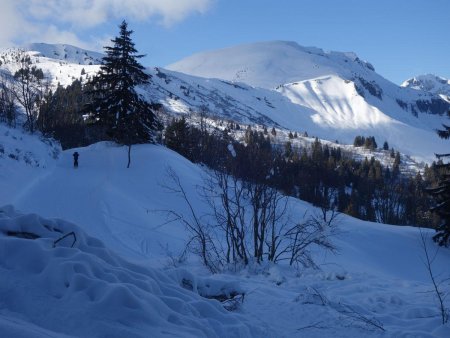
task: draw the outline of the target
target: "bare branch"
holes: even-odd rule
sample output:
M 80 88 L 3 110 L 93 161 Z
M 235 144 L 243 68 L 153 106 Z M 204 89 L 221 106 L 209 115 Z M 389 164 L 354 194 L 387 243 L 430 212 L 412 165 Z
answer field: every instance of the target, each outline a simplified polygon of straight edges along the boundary
M 428 248 L 426 241 L 426 236 L 423 232 L 421 228 L 419 228 L 421 244 L 425 257 L 424 264 L 429 275 L 431 281 L 433 285 L 434 293 L 437 299 L 442 322 L 443 325 L 449 321 L 449 309 L 445 305 L 444 301 L 447 295 L 440 288 L 442 281 L 438 282 L 432 268 L 432 265 L 437 255 L 439 247 L 436 250 L 433 256 L 431 258 L 429 253 Z

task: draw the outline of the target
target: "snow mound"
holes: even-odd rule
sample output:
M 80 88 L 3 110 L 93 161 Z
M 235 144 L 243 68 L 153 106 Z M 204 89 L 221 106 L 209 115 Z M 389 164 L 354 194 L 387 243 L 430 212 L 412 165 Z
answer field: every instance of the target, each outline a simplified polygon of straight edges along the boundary
M 10 206 L 0 208 L 0 295 L 1 302 L 0 337 L 50 336 L 105 337 L 160 337 L 166 336 L 187 337 L 247 337 L 260 335 L 257 330 L 247 325 L 240 316 L 226 311 L 217 301 L 204 299 L 196 293 L 181 287 L 174 280 L 161 271 L 129 263 L 106 248 L 101 241 L 87 235 L 76 225 L 57 219 L 46 219 L 34 214 L 20 214 Z

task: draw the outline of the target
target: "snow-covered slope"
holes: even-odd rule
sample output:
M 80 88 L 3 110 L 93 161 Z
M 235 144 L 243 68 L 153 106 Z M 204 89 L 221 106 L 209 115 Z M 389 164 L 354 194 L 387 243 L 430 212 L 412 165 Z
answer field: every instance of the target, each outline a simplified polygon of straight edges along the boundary
M 243 82 L 254 86 L 266 88 L 274 88 L 279 85 L 292 82 L 305 80 L 327 75 L 340 75 L 348 72 L 350 62 L 355 69 L 373 71 L 373 66 L 361 60 L 353 53 L 325 52 L 319 48 L 311 47 L 303 47 L 294 42 L 274 41 L 242 45 L 208 52 L 199 53 L 168 66 L 168 69 L 202 77 L 222 79 L 235 82 Z
M 310 108 L 311 113 L 307 115 L 293 115 L 290 119 L 300 125 L 304 125 L 306 130 L 313 130 L 315 134 L 324 139 L 338 140 L 342 143 L 352 143 L 355 135 L 373 135 L 380 143 L 386 141 L 393 147 L 420 160 L 430 162 L 435 159 L 434 152 L 443 151 L 448 148 L 448 142 L 437 137 L 435 129 L 440 128 L 443 121 L 443 117 L 421 113 L 420 119 L 408 114 L 399 116 L 391 115 L 384 112 L 389 111 L 388 107 L 383 110 L 374 105 L 370 105 L 365 98 L 358 94 L 358 89 L 354 83 L 335 76 L 321 78 L 288 84 L 282 86 L 277 90 L 292 101 L 291 102 L 300 106 Z M 281 125 L 290 125 L 285 122 Z
M 444 95 L 448 101 L 449 100 L 450 94 L 450 80 L 446 79 L 442 77 L 431 74 L 423 75 L 414 77 L 403 82 L 401 86 L 418 90 L 423 91 L 429 92 L 438 95 Z
M 66 45 L 52 45 L 40 44 L 32 44 L 28 46 L 29 51 L 26 49 L 10 48 L 0 51 L 0 70 L 7 71 L 13 74 L 20 68 L 20 59 L 23 53 L 30 56 L 31 62 L 43 71 L 46 78 L 54 88 L 59 84 L 63 86 L 67 86 L 77 79 L 86 79 L 96 74 L 99 70 L 100 59 L 100 54 L 93 52 L 89 52 L 82 49 Z
M 18 129 L 11 129 L 0 122 L 0 205 L 10 204 L 19 186 L 26 186 L 39 179 L 43 175 L 48 174 L 48 169 L 54 166 L 61 152 L 61 148 L 59 144 L 48 139 L 40 138 L 36 135 L 31 135 Z
M 32 43 L 22 47 L 26 51 L 37 52 L 39 56 L 67 62 L 72 63 L 83 65 L 89 65 L 100 64 L 103 56 L 104 55 L 100 53 L 82 49 L 71 45 L 61 44 Z
M 404 115 L 406 111 L 416 114 L 421 113 L 443 114 L 449 106 L 446 102 L 441 102 L 440 98 L 430 93 L 414 91 L 397 86 L 376 73 L 374 67 L 369 63 L 361 60 L 354 53 L 328 52 L 318 48 L 310 47 L 303 47 L 294 42 L 274 41 L 237 46 L 210 52 L 199 53 L 168 66 L 168 69 L 202 77 L 222 79 L 235 82 L 243 82 L 253 86 L 272 89 L 285 84 L 330 76 L 335 76 L 354 83 L 359 95 L 366 99 L 369 104 L 382 108 L 394 108 L 394 112 L 385 112 L 389 114 Z
M 169 165 L 177 173 L 196 210 L 202 214 L 208 213 L 198 188 L 204 174 L 204 170 L 162 146 L 142 145 L 133 147 L 131 169 L 126 169 L 126 149 L 107 143 L 101 143 L 77 150 L 80 154 L 80 168 L 72 168 L 72 150 L 62 152 L 50 167 L 29 169 L 25 162 L 17 162 L 14 176 L 0 178 L 0 184 L 9 186 L 9 191 L 0 190 L 0 201 L 13 204 L 20 213 L 9 208 L 0 208 L 0 336 L 28 337 L 63 336 L 160 337 L 166 336 L 221 337 L 375 337 L 383 334 L 390 337 L 448 337 L 450 326 L 441 326 L 437 305 L 428 291 L 431 287 L 422 260 L 418 229 L 368 223 L 342 215 L 339 221 L 339 235 L 333 239 L 339 250 L 338 256 L 316 252 L 315 257 L 322 271 L 306 270 L 296 271 L 286 266 L 262 265 L 255 269 L 209 276 L 199 265 L 196 257 L 192 256 L 175 268 L 169 256 L 176 257 L 184 247 L 187 235 L 181 223 L 166 224 L 163 210 L 187 211 L 179 199 L 167 190 L 167 169 Z M 198 294 L 202 288 L 228 290 L 236 287 L 247 294 L 238 313 L 226 313 L 217 301 L 203 299 Z M 291 198 L 289 205 L 293 217 L 300 220 L 308 213 L 317 212 L 311 205 Z M 450 251 L 440 250 L 433 265 L 436 272 L 446 278 Z M 38 138 L 28 140 L 29 150 L 38 155 L 42 146 Z M 77 241 L 73 248 L 70 236 L 53 248 L 54 241 L 72 231 L 76 233 Z M 191 280 L 196 286 L 193 291 L 181 288 L 184 279 Z M 37 234 L 39 239 L 17 238 L 19 232 Z M 0 164 L 9 166 L 8 158 L 0 158 Z M 428 237 L 427 245 L 434 245 Z M 45 218 L 28 214 L 37 213 Z M 54 217 L 76 223 L 71 224 Z

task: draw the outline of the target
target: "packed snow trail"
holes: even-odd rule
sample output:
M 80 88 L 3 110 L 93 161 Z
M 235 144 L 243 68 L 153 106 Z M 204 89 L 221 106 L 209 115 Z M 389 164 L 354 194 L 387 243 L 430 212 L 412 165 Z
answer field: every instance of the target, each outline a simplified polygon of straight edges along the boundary
M 182 170 L 188 161 L 162 147 L 154 146 L 134 146 L 132 150 L 132 168 L 126 169 L 126 148 L 106 143 L 101 143 L 85 148 L 73 149 L 63 152 L 54 167 L 34 180 L 30 185 L 19 191 L 12 202 L 18 209 L 39 214 L 44 216 L 64 219 L 80 225 L 92 236 L 100 238 L 111 247 L 128 257 L 139 258 L 148 257 L 150 253 L 161 253 L 168 243 L 174 251 L 180 249 L 184 242 L 183 232 L 176 229 L 174 224 L 161 225 L 166 222 L 164 213 L 156 210 L 168 210 L 171 206 L 170 196 L 164 197 L 161 193 L 166 167 L 179 168 L 180 176 L 193 170 Z M 80 155 L 78 168 L 74 169 L 72 155 L 74 151 L 78 151 Z

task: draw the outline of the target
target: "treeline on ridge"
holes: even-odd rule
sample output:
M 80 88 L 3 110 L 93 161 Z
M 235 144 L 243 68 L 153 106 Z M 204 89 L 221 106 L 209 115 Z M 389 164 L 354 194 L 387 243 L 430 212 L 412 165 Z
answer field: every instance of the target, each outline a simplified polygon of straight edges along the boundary
M 437 218 L 429 211 L 432 201 L 424 188 L 437 185 L 441 169 L 438 165 L 426 166 L 423 174 L 410 175 L 402 174 L 399 168 L 400 162 L 396 159 L 392 169 L 384 166 L 374 158 L 358 161 L 342 153 L 341 148 L 328 147 L 316 139 L 310 149 L 305 148 L 297 149 L 288 141 L 282 146 L 272 144 L 270 136 L 264 132 L 247 128 L 244 143 L 237 142 L 230 134 L 228 128 L 223 131 L 208 131 L 206 127 L 189 125 L 185 118 L 172 120 L 165 130 L 164 141 L 167 146 L 194 162 L 203 163 L 211 168 L 225 171 L 246 181 L 263 182 L 280 190 L 287 195 L 294 196 L 318 206 L 336 210 L 364 220 L 401 225 L 416 225 L 428 227 L 435 227 Z

